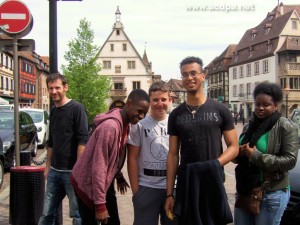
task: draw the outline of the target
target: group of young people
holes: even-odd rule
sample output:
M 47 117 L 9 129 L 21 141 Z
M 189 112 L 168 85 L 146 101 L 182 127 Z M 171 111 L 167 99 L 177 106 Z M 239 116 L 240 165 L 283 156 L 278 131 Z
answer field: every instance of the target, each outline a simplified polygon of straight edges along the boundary
M 254 113 L 239 140 L 231 113 L 226 106 L 206 97 L 203 88 L 205 77 L 202 60 L 197 57 L 186 57 L 180 64 L 182 83 L 187 92 L 187 100 L 167 115 L 171 103 L 170 92 L 164 83 L 158 82 L 151 85 L 148 93 L 140 89 L 133 90 L 129 95 L 124 108 L 111 110 L 96 116 L 94 120 L 96 127 L 89 138 L 86 112 L 80 103 L 66 97 L 68 86 L 64 77 L 59 74 L 52 74 L 46 79 L 49 93 L 55 105 L 50 111 L 50 134 L 47 152 L 47 161 L 45 173 L 47 184 L 43 214 L 38 224 L 53 224 L 56 210 L 63 198 L 68 195 L 70 207 L 70 215 L 73 219 L 73 224 L 93 225 L 100 224 L 120 224 L 117 212 L 108 199 L 109 191 L 116 176 L 118 177 L 124 164 L 127 152 L 127 166 L 130 184 L 133 195 L 132 199 L 134 211 L 134 225 L 170 225 L 227 224 L 233 221 L 224 186 L 225 176 L 223 166 L 232 161 L 238 164 L 237 168 L 244 163 L 249 164 L 258 171 L 258 179 L 250 189 L 261 184 L 272 174 L 280 174 L 279 179 L 273 180 L 263 194 L 260 213 L 256 216 L 240 208 L 234 208 L 234 225 L 253 225 L 278 224 L 289 199 L 288 171 L 296 165 L 298 145 L 297 127 L 289 120 L 279 115 L 277 105 L 282 98 L 281 87 L 271 83 L 262 83 L 256 86 L 254 92 L 255 108 Z M 250 179 L 248 172 L 241 176 L 247 179 L 237 179 L 237 195 L 242 194 L 243 180 Z M 122 182 L 118 182 L 118 188 L 123 193 L 127 191 L 128 183 L 122 178 Z M 226 150 L 222 146 L 222 136 L 226 144 Z

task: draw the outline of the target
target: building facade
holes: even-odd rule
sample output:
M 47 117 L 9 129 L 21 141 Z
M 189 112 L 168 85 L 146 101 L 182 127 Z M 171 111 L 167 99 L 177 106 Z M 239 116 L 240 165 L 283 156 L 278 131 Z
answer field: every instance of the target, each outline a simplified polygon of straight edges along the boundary
M 99 57 L 97 62 L 101 64 L 101 75 L 105 75 L 110 76 L 112 88 L 110 92 L 110 98 L 107 103 L 112 107 L 122 107 L 128 94 L 134 89 L 143 89 L 148 92 L 149 87 L 152 83 L 161 79 L 161 75 L 155 75 L 152 71 L 152 64 L 148 60 L 146 49 L 142 58 L 125 32 L 124 27 L 121 21 L 121 14 L 118 7 L 115 16 L 116 16 L 112 31 L 105 42 L 101 47 Z

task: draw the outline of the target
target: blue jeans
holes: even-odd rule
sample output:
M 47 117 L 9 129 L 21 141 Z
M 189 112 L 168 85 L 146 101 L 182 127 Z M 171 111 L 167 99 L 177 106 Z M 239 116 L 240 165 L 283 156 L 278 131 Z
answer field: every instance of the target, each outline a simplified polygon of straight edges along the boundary
M 248 213 L 242 209 L 238 208 L 234 208 L 234 224 L 237 225 L 279 225 L 284 211 L 288 203 L 290 196 L 290 191 L 288 190 L 278 190 L 280 191 L 268 192 L 264 193 L 263 198 L 261 202 L 260 209 L 260 213 L 257 215 L 255 215 Z
M 69 199 L 69 209 L 70 207 L 69 215 L 73 220 L 73 225 L 82 225 L 81 220 L 78 209 L 77 199 L 75 193 L 71 184 L 70 179 L 71 172 L 63 172 L 57 171 L 51 168 L 50 168 L 47 181 L 47 187 L 45 195 L 44 206 L 43 213 L 39 221 L 39 225 L 53 225 L 56 213 L 56 210 L 59 206 L 65 196 L 65 192 Z

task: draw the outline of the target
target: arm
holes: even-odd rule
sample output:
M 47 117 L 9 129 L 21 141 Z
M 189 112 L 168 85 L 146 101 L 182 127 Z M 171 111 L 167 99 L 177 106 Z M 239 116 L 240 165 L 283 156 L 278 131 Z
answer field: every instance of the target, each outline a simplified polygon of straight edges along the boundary
M 47 156 L 46 167 L 44 172 L 44 176 L 46 180 L 48 178 L 49 168 L 50 170 L 51 161 L 53 153 L 53 149 L 51 147 L 47 147 Z
M 179 140 L 177 136 L 174 136 L 170 135 L 169 140 L 169 150 L 167 158 L 167 196 L 172 195 L 174 190 L 174 186 L 175 182 L 176 174 L 179 162 Z M 166 197 L 165 208 L 164 206 L 167 215 L 169 214 L 169 210 L 173 215 L 173 210 L 175 201 L 173 197 L 168 197 L 167 199 Z
M 77 150 L 77 159 L 80 157 L 84 150 L 85 149 L 85 145 L 79 144 Z
M 122 171 L 118 171 L 120 172 L 116 175 L 117 185 L 117 187 L 118 193 L 119 191 L 121 195 L 123 195 L 127 192 L 127 188 L 131 188 L 130 187 L 125 178 L 123 175 Z
M 227 146 L 227 148 L 223 153 L 218 159 L 221 165 L 223 166 L 238 156 L 239 150 L 237 134 L 236 129 L 231 129 L 233 130 L 224 131 L 223 134 L 225 142 Z
M 140 152 L 140 147 L 129 144 L 128 145 L 128 151 L 127 166 L 129 179 L 133 194 L 134 195 L 138 190 L 138 184 L 139 186 L 138 177 L 139 169 L 138 164 L 138 160 Z

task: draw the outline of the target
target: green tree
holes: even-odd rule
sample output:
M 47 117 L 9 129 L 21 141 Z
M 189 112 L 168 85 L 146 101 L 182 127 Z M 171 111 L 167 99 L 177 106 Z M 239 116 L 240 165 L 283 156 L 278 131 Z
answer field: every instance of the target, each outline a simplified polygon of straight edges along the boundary
M 96 62 L 100 52 L 99 53 L 100 48 L 93 44 L 94 34 L 93 30 L 91 28 L 91 23 L 84 18 L 80 22 L 79 28 L 77 30 L 77 37 L 68 42 L 69 51 L 65 52 L 64 57 L 68 63 L 68 65 L 62 65 L 63 74 L 66 76 L 69 84 L 68 97 L 82 103 L 87 110 L 89 123 L 91 123 L 96 114 L 106 111 L 108 107 L 105 101 L 109 98 L 110 80 L 108 76 L 100 75 L 101 66 Z

